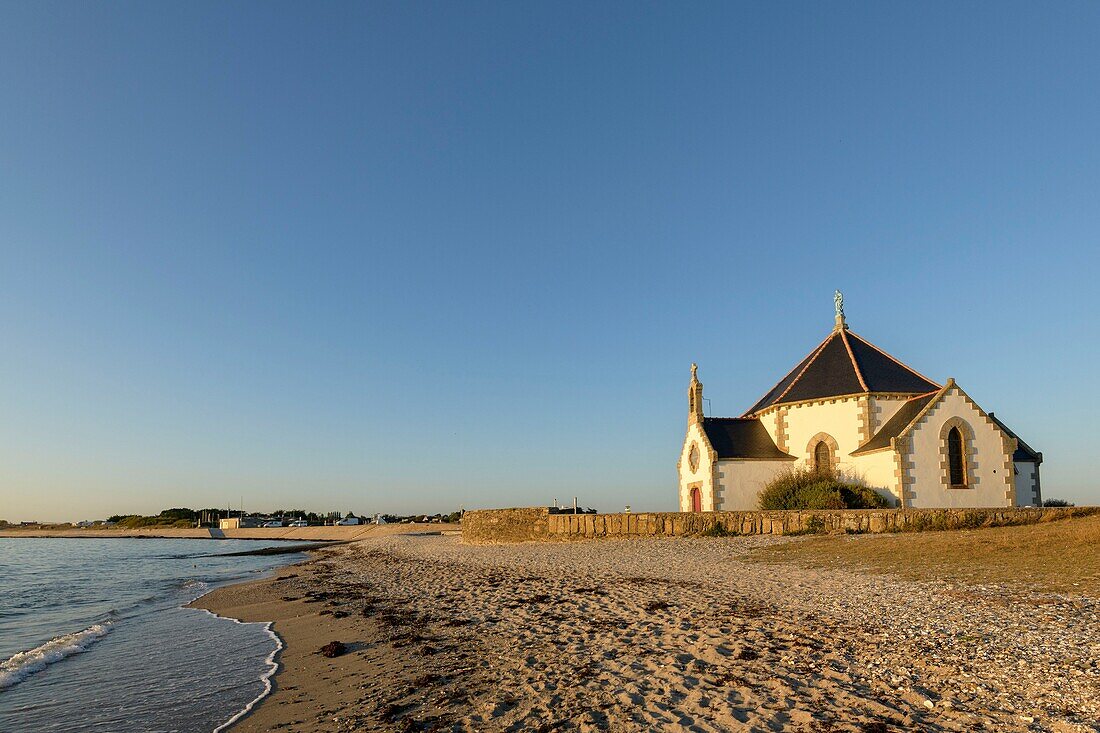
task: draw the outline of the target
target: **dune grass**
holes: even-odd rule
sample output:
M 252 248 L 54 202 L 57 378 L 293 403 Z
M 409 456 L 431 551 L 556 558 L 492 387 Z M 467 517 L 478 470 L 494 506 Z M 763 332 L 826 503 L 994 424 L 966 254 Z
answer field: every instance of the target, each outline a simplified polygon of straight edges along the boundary
M 822 536 L 761 548 L 752 554 L 756 560 L 772 563 L 793 563 L 807 567 L 841 568 L 898 575 L 908 579 L 931 580 L 938 579 L 967 585 L 1004 584 L 1024 589 L 1077 594 L 1100 597 L 1100 514 L 1031 525 L 937 532 L 847 536 Z

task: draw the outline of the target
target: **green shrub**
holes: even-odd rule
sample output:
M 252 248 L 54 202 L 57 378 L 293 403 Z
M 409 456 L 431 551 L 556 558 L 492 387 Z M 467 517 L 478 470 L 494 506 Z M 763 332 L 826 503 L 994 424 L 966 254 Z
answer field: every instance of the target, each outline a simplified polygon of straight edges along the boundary
M 840 473 L 816 470 L 807 467 L 788 469 L 767 483 L 759 495 L 760 509 L 767 510 L 839 509 L 861 509 L 884 508 L 888 505 L 886 501 L 876 490 L 866 486 L 853 477 Z
M 888 502 L 879 492 L 872 488 L 858 483 L 844 483 L 839 489 L 846 507 L 850 509 L 874 509 L 885 508 L 889 506 Z
M 1043 501 L 1043 507 L 1073 507 L 1074 503 L 1061 499 L 1051 498 Z
M 131 515 L 120 518 L 117 523 L 117 526 L 130 529 L 139 528 L 147 525 L 144 517 L 137 515 Z
M 167 520 L 159 516 L 149 516 L 132 515 L 123 517 L 117 521 L 117 526 L 122 528 L 131 529 L 136 529 L 148 527 L 169 526 L 182 526 L 187 527 L 191 526 L 191 522 L 186 522 L 178 523 L 174 520 Z

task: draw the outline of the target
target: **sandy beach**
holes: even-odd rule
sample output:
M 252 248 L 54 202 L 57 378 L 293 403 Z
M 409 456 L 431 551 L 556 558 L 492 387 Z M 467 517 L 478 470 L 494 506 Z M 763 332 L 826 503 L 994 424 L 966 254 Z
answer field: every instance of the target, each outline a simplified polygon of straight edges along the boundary
M 1095 731 L 1100 717 L 1100 604 L 1095 598 L 1006 587 L 904 579 L 891 575 L 761 562 L 756 551 L 800 538 L 764 537 L 631 540 L 489 546 L 462 545 L 458 536 L 390 534 L 320 551 L 309 562 L 284 569 L 273 579 L 219 589 L 198 602 L 223 616 L 270 622 L 285 643 L 273 692 L 233 731 L 460 730 L 791 730 L 795 731 L 990 730 Z M 332 640 L 347 645 L 345 654 L 328 659 L 318 651 Z M 883 542 L 891 538 L 863 536 L 852 541 Z

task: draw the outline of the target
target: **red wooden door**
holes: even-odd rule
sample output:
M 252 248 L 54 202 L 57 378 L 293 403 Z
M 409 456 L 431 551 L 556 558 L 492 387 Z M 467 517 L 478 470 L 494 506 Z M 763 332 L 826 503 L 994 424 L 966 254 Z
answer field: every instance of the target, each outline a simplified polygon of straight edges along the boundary
M 691 488 L 691 503 L 693 512 L 702 512 L 701 503 L 701 493 L 699 487 Z

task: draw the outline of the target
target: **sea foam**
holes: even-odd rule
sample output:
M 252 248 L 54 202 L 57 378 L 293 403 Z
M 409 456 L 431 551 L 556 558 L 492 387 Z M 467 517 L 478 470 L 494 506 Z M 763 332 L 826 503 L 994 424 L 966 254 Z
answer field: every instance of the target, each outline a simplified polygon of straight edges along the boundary
M 246 704 L 244 708 L 235 713 L 231 718 L 214 729 L 212 733 L 221 733 L 249 713 L 261 700 L 272 692 L 273 687 L 271 679 L 280 667 L 276 659 L 280 651 L 284 649 L 283 641 L 272 628 L 274 622 L 260 622 L 265 632 L 274 642 L 274 647 L 265 660 L 268 670 L 262 674 L 260 679 L 264 686 L 259 695 Z M 246 622 L 230 617 L 224 617 L 207 609 L 199 609 L 214 617 L 228 620 L 244 626 Z
M 13 686 L 30 675 L 70 656 L 84 651 L 110 631 L 110 623 L 94 625 L 81 631 L 56 637 L 45 643 L 31 650 L 18 653 L 0 663 L 0 691 Z

